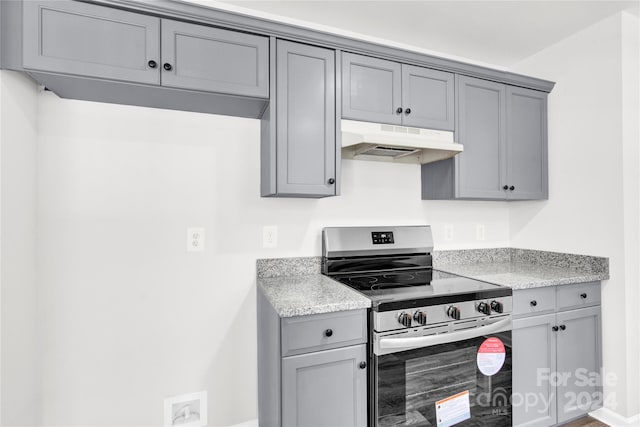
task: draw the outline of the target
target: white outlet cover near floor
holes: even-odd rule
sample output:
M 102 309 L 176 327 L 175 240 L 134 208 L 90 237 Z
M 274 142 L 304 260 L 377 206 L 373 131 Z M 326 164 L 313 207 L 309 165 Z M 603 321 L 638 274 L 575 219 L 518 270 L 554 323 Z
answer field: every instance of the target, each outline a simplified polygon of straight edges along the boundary
M 204 427 L 208 424 L 207 415 L 207 391 L 191 393 L 164 398 L 164 426 L 167 427 L 179 426 L 184 427 Z

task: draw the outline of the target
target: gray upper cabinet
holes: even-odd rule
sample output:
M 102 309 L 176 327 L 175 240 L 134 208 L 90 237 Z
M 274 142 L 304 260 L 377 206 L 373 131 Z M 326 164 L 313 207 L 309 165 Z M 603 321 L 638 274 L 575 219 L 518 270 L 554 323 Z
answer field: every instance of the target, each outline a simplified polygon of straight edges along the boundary
M 23 2 L 23 66 L 29 70 L 67 74 L 136 83 L 159 85 L 168 87 L 260 98 L 269 98 L 269 38 L 171 20 L 90 4 L 72 1 L 49 1 L 37 0 Z
M 450 73 L 402 64 L 402 104 L 404 108 L 402 123 L 407 126 L 454 131 L 454 105 L 455 101 L 454 90 L 454 75 Z
M 297 197 L 322 197 L 336 195 L 337 174 L 336 97 L 335 51 L 293 42 L 278 40 L 276 46 L 275 64 L 276 84 L 275 98 L 271 100 L 269 109 L 263 118 L 262 153 L 262 196 Z M 275 135 L 270 131 L 275 124 Z
M 158 66 L 150 67 L 149 62 L 154 60 L 157 65 L 160 60 L 160 18 L 78 2 L 32 0 L 23 2 L 23 65 L 25 69 L 62 73 L 150 84 L 160 84 L 160 75 Z
M 172 87 L 265 98 L 269 96 L 268 72 L 269 52 L 269 38 L 181 22 L 162 19 L 162 85 Z
M 315 426 L 337 427 L 335 426 L 363 427 L 367 426 L 367 370 L 359 365 L 366 360 L 366 346 L 361 344 L 353 346 L 283 358 L 282 363 L 282 427 Z
M 459 77 L 458 82 L 458 142 L 463 144 L 464 151 L 455 157 L 457 177 L 458 196 L 462 198 L 504 198 L 506 193 L 501 187 L 501 183 L 506 181 L 505 150 L 506 129 L 505 124 L 506 111 L 505 94 L 505 85 L 467 77 Z
M 454 74 L 355 54 L 344 53 L 342 57 L 343 93 L 342 118 L 349 119 L 445 130 L 454 130 Z
M 513 186 L 515 190 L 509 190 L 508 197 L 512 199 L 544 199 L 548 197 L 547 168 L 547 95 L 543 92 L 508 86 L 506 102 L 507 108 L 507 173 L 509 189 Z
M 422 165 L 422 199 L 530 200 L 548 198 L 547 167 L 547 93 L 515 87 L 466 76 L 456 76 L 456 128 L 458 142 L 463 145 L 464 151 L 453 158 Z
M 342 117 L 348 119 L 395 124 L 402 124 L 402 114 L 397 110 L 402 108 L 401 75 L 401 64 L 390 61 L 347 53 L 343 53 L 342 58 L 343 96 Z

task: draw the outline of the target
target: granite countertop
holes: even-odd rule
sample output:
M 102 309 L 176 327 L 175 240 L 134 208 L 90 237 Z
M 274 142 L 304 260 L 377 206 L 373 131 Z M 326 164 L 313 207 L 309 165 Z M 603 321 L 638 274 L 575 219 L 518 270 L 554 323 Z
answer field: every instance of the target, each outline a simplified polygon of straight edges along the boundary
M 354 310 L 371 307 L 371 301 L 363 295 L 336 281 L 320 274 L 320 257 L 311 257 L 309 258 L 291 258 L 259 259 L 257 264 L 258 282 L 258 287 L 269 301 L 280 317 L 305 316 L 311 314 L 330 313 L 335 311 Z
M 339 283 L 321 274 L 317 273 L 307 275 L 258 278 L 257 285 L 274 308 L 280 317 L 289 317 L 324 313 L 369 308 L 372 302 L 362 295 Z
M 510 287 L 514 289 L 524 289 L 605 280 L 609 279 L 608 258 L 514 248 L 485 249 L 439 251 L 433 252 L 433 264 L 435 269 L 454 274 Z M 320 274 L 320 257 L 260 259 L 257 262 L 257 286 L 281 317 L 289 317 L 368 308 L 372 305 L 370 300 L 361 294 L 340 283 Z
M 492 250 L 477 250 L 445 251 L 434 256 L 434 268 L 442 271 L 517 289 L 525 289 L 605 280 L 609 279 L 608 258 L 521 249 L 504 248 Z
M 581 271 L 577 269 L 513 262 L 505 262 L 503 263 L 471 264 L 463 265 L 440 265 L 435 268 L 442 271 L 470 278 L 518 289 L 525 289 L 604 280 L 609 279 L 607 274 Z

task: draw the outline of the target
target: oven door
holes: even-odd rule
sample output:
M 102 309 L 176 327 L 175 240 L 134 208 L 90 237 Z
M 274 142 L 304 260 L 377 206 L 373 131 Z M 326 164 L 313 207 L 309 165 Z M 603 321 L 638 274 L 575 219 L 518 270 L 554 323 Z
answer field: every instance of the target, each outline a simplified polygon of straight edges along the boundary
M 511 340 L 511 317 L 507 316 L 487 325 L 450 332 L 448 326 L 446 333 L 424 335 L 425 331 L 415 331 L 396 336 L 375 337 L 373 360 L 372 397 L 372 418 L 375 426 L 422 426 L 445 427 L 456 425 L 463 426 L 511 426 L 512 361 Z

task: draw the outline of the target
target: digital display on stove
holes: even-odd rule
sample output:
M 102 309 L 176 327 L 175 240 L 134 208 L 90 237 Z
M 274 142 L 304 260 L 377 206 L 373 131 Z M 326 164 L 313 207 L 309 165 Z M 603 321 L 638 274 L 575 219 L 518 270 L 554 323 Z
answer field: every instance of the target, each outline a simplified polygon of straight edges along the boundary
M 393 232 L 372 232 L 372 241 L 374 245 L 377 244 L 392 244 L 394 243 L 394 239 Z

